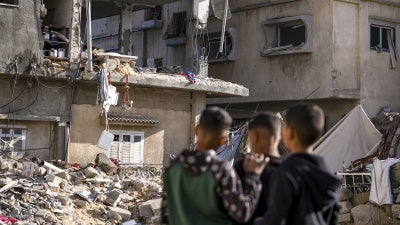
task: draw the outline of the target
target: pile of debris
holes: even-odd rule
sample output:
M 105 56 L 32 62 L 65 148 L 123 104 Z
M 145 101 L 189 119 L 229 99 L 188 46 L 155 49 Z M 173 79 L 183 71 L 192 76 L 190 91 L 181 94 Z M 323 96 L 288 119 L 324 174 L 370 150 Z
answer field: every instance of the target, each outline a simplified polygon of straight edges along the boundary
M 30 160 L 6 158 L 0 159 L 0 224 L 124 224 L 128 225 L 141 224 L 158 224 L 160 219 L 161 200 L 160 195 L 162 190 L 160 172 L 156 169 L 144 169 L 120 168 L 104 155 L 96 158 L 96 163 L 83 166 L 77 165 L 70 165 L 59 161 L 52 163 L 40 161 L 34 158 Z

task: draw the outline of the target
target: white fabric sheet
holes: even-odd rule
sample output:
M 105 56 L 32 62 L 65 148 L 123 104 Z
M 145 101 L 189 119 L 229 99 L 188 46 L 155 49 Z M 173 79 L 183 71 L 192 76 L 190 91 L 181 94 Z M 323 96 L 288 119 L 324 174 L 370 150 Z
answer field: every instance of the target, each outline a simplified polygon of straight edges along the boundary
M 393 204 L 393 197 L 391 189 L 390 180 L 390 167 L 396 163 L 400 162 L 400 160 L 398 159 L 389 158 L 385 160 L 380 160 L 375 158 L 373 162 L 373 167 L 371 181 L 371 189 L 369 199 L 370 201 L 379 205 Z

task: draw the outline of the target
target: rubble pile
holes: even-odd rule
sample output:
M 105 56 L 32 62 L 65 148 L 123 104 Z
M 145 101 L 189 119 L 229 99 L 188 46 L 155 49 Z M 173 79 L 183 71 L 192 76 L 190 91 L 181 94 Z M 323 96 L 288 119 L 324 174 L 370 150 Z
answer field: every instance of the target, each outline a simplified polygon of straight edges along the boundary
M 46 162 L 40 162 L 36 159 L 30 160 L 16 160 L 9 158 L 2 158 L 0 162 L 0 224 L 124 224 L 128 225 L 141 224 L 156 224 L 160 221 L 161 201 L 161 172 L 154 168 L 117 168 L 117 164 L 113 169 L 111 164 L 105 162 L 105 158 L 96 159 L 96 163 L 83 166 L 75 165 L 69 165 L 60 161 L 52 163 Z
M 340 200 L 339 209 L 340 207 L 339 224 L 342 225 L 367 225 L 382 224 L 391 225 L 400 224 L 400 204 L 378 206 L 369 202 L 369 198 L 370 192 L 360 193 L 353 194 L 349 189 L 343 188 L 340 196 Z

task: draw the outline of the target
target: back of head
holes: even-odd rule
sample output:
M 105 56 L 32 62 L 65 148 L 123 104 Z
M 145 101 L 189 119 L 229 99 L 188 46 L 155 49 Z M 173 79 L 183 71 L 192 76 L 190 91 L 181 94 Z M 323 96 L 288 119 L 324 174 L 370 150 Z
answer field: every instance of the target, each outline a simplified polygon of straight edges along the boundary
M 232 119 L 228 113 L 224 110 L 218 107 L 207 107 L 201 114 L 199 122 L 198 127 L 205 132 L 215 137 L 218 137 L 222 135 L 225 131 L 229 129 L 232 123 Z
M 287 110 L 285 117 L 285 123 L 296 132 L 300 142 L 306 146 L 311 146 L 315 142 L 316 142 L 321 135 L 323 131 L 324 123 L 324 114 L 322 109 L 318 106 L 314 104 L 306 103 L 301 103 L 294 106 Z
M 257 128 L 267 129 L 271 134 L 272 135 L 276 137 L 280 135 L 281 129 L 281 123 L 279 118 L 277 114 L 270 112 L 264 112 L 257 114 L 249 123 L 249 130 L 259 129 Z

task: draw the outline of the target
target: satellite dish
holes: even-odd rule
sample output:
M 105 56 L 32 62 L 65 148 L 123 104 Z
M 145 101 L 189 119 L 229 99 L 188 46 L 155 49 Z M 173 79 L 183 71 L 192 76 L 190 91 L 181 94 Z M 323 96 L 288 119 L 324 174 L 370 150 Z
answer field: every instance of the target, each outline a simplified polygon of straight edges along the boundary
M 225 1 L 228 1 L 226 0 L 211 0 L 212 4 L 212 6 L 214 13 L 215 17 L 222 20 L 224 17 L 225 5 Z M 232 16 L 229 6 L 228 5 L 227 18 L 228 19 L 230 19 Z

